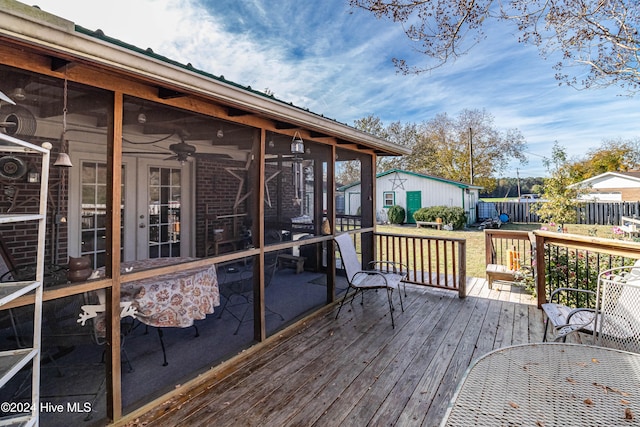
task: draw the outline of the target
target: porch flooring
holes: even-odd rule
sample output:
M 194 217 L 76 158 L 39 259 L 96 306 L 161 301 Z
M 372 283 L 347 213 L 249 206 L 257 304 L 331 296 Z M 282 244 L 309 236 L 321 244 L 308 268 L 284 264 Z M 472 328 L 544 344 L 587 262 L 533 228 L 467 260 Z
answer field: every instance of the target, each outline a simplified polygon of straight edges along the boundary
M 129 425 L 164 426 L 362 426 L 367 425 L 438 426 L 457 384 L 472 360 L 494 349 L 510 345 L 543 341 L 543 317 L 533 298 L 518 287 L 498 280 L 490 291 L 484 279 L 470 278 L 467 283 L 468 297 L 460 300 L 455 292 L 408 285 L 403 314 L 394 294 L 396 327 L 392 330 L 385 292 L 365 293 L 365 305 L 361 306 L 358 299 L 350 306 L 346 305 L 335 321 L 337 306 L 295 328 L 288 329 L 237 364 L 229 366 L 208 382 L 152 408 Z

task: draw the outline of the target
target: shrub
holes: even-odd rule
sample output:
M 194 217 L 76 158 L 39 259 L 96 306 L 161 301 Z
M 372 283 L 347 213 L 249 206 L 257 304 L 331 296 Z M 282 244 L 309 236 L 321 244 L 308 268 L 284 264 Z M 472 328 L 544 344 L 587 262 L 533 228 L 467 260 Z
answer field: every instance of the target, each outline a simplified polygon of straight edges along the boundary
M 395 205 L 390 207 L 387 214 L 389 223 L 394 224 L 403 224 L 405 219 L 405 215 L 406 213 L 404 208 L 398 205 Z
M 413 216 L 416 221 L 420 221 L 435 222 L 437 218 L 441 218 L 444 224 L 452 224 L 454 229 L 462 229 L 466 223 L 466 216 L 462 207 L 433 206 L 431 207 L 422 208 L 415 212 Z

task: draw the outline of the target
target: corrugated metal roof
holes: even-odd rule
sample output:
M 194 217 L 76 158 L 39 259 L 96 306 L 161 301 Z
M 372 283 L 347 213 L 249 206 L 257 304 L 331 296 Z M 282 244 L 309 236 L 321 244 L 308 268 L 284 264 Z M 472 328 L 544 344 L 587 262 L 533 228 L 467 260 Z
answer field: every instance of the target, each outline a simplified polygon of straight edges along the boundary
M 223 75 L 217 76 L 203 70 L 195 68 L 191 63 L 184 64 L 154 52 L 151 48 L 144 49 L 107 35 L 100 29 L 94 31 L 75 24 L 75 31 L 101 40 L 141 54 L 153 59 L 196 73 L 205 77 L 211 79 L 233 86 L 259 96 L 279 102 L 285 105 L 292 106 L 308 113 L 316 115 L 324 119 L 333 121 L 348 126 L 344 123 L 338 122 L 337 120 L 328 118 L 321 114 L 314 113 L 308 109 L 296 106 L 292 103 L 288 103 L 264 92 L 253 89 L 249 86 L 245 86 L 226 79 Z
M 409 149 L 308 110 L 283 101 L 267 94 L 200 70 L 189 64 L 183 64 L 156 53 L 149 49 L 143 49 L 106 35 L 100 30 L 92 31 L 65 19 L 13 0 L 0 0 L 0 35 L 39 47 L 55 53 L 63 54 L 120 72 L 141 77 L 160 85 L 178 88 L 186 94 L 200 95 L 234 108 L 245 109 L 251 114 L 255 114 L 271 120 L 288 122 L 303 129 L 324 134 L 337 139 L 338 144 L 356 144 L 362 148 L 372 149 L 379 155 L 401 155 L 410 153 Z

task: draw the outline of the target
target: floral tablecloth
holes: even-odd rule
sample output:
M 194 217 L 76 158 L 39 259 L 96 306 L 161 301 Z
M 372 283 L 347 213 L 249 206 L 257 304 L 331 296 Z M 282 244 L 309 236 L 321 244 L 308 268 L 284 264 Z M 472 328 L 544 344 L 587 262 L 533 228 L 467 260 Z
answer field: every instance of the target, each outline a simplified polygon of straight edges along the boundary
M 219 289 L 215 265 L 202 267 L 197 267 L 175 273 L 165 274 L 122 284 L 121 289 L 121 303 L 131 302 L 131 307 L 135 309 L 134 316 L 142 322 L 150 326 L 159 327 L 191 327 L 195 320 L 203 320 L 207 314 L 212 314 L 215 307 L 220 305 Z M 179 257 L 181 258 L 162 258 L 123 262 L 120 267 L 123 273 L 187 262 L 197 258 Z M 87 309 L 83 306 L 86 315 L 79 317 L 86 319 L 95 316 L 94 326 L 99 336 L 104 336 L 106 329 L 104 314 L 104 300 L 101 306 L 85 306 L 93 308 L 94 316 L 87 315 Z M 104 277 L 104 267 L 98 271 Z
M 207 314 L 212 314 L 215 307 L 220 305 L 220 299 L 215 265 L 211 265 L 207 267 L 198 267 L 174 273 L 162 275 L 124 284 L 121 287 L 121 301 L 132 301 L 137 310 L 136 318 L 148 325 L 156 327 L 188 327 L 193 325 L 194 320 L 203 320 Z

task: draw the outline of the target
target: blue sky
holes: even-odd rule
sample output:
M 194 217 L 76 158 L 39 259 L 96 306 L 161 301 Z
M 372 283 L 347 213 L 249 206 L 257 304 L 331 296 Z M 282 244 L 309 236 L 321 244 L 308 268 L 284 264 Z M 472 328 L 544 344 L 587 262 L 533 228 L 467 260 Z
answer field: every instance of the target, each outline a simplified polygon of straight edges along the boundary
M 629 98 L 616 88 L 582 91 L 558 85 L 554 77 L 553 61 L 543 61 L 535 48 L 518 44 L 512 27 L 494 25 L 485 40 L 464 57 L 433 72 L 408 76 L 397 73 L 391 62 L 392 57 L 406 58 L 418 65 L 426 58 L 415 52 L 399 25 L 375 18 L 364 11 L 351 9 L 345 0 L 109 0 L 35 0 L 30 3 L 91 30 L 102 29 L 107 35 L 168 57 L 257 90 L 269 89 L 280 99 L 349 125 L 370 114 L 380 117 L 386 125 L 392 122 L 417 123 L 429 120 L 440 112 L 455 116 L 463 109 L 484 109 L 494 116 L 494 125 L 500 129 L 518 128 L 527 141 L 528 165 L 514 164 L 500 176 L 515 176 L 517 167 L 521 177 L 546 175 L 542 160 L 549 155 L 555 141 L 565 148 L 570 157 L 579 157 L 610 139 L 635 139 L 640 121 L 640 97 Z

